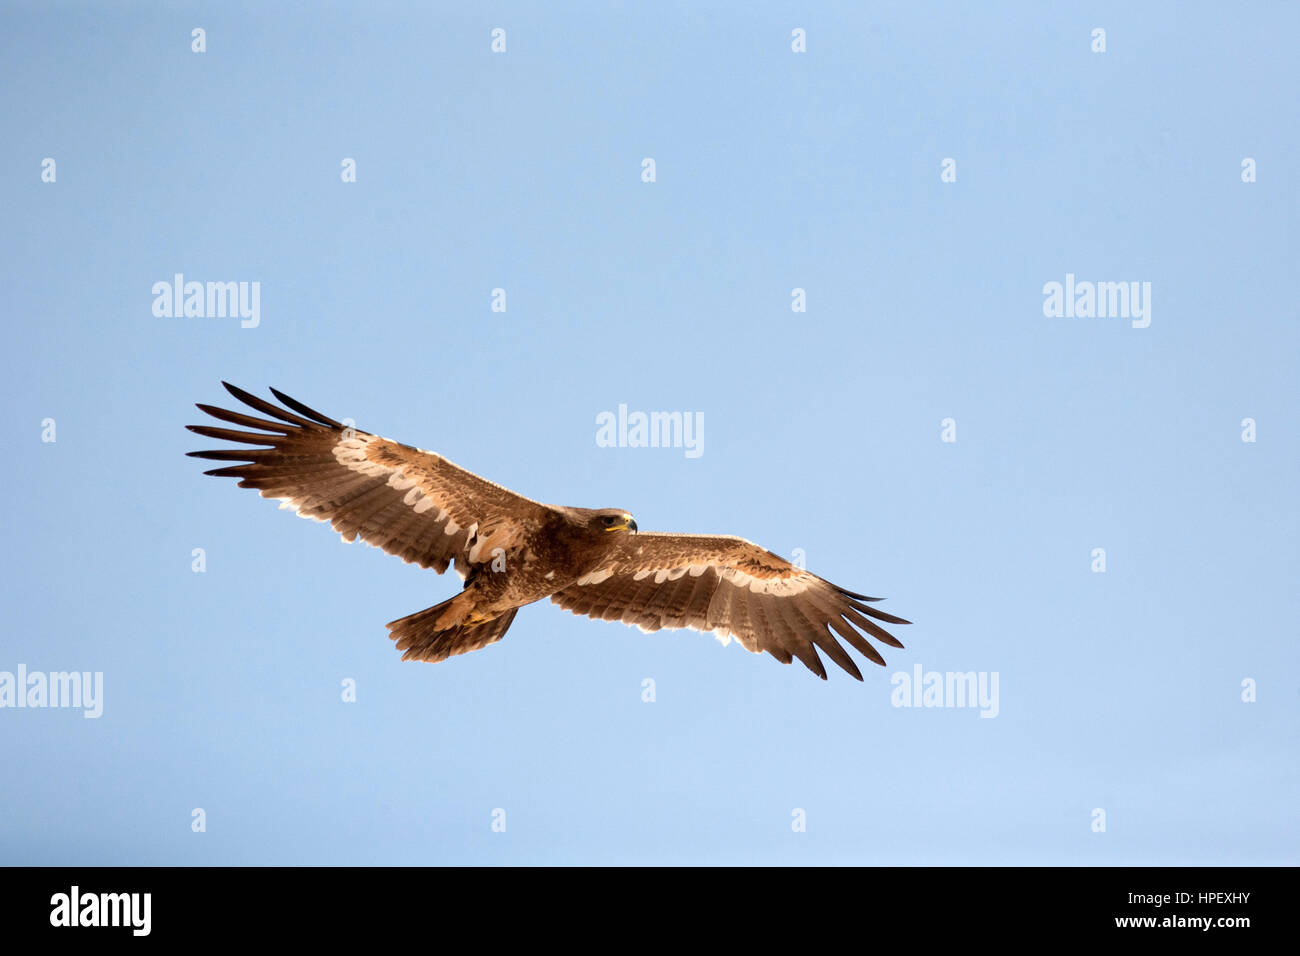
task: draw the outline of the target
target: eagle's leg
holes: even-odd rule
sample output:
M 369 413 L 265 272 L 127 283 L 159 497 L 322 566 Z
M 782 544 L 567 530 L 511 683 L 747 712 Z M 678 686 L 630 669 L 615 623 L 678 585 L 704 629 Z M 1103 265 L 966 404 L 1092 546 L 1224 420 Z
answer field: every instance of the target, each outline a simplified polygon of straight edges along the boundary
M 480 596 L 475 590 L 465 589 L 460 594 L 428 610 L 432 611 L 441 609 L 442 613 L 433 618 L 433 624 L 440 631 L 462 626 L 473 626 L 484 623 L 492 618 L 483 615 L 480 605 Z
M 475 590 L 466 590 L 442 603 L 387 624 L 398 649 L 404 651 L 402 660 L 439 661 L 480 648 L 500 640 L 513 621 L 517 608 L 498 611 L 483 603 L 483 595 Z

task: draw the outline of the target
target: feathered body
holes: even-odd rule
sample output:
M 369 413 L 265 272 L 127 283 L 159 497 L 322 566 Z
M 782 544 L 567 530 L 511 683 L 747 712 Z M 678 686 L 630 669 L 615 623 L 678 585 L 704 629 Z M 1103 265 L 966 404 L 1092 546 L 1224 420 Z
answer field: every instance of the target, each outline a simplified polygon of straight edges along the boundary
M 200 435 L 239 443 L 244 447 L 189 453 L 210 460 L 243 462 L 210 470 L 207 474 L 230 477 L 310 519 L 330 522 L 346 542 L 360 539 L 439 574 L 452 565 L 465 583 L 460 595 L 387 625 L 405 659 L 438 661 L 500 641 L 520 607 L 547 598 L 577 614 L 629 623 L 649 632 L 663 628 L 690 628 L 736 639 L 750 652 L 767 652 L 785 664 L 796 658 L 825 679 L 818 648 L 859 681 L 862 674 L 837 639 L 837 635 L 875 663 L 885 663 L 863 634 L 899 648 L 903 645 L 876 622 L 908 623 L 869 605 L 877 599 L 846 591 L 744 539 L 730 536 L 641 533 L 627 511 L 543 505 L 469 472 L 433 453 L 348 427 L 273 389 L 283 407 L 226 384 L 231 394 L 269 419 L 206 405 L 197 407 L 219 420 L 257 431 L 210 426 L 187 426 Z

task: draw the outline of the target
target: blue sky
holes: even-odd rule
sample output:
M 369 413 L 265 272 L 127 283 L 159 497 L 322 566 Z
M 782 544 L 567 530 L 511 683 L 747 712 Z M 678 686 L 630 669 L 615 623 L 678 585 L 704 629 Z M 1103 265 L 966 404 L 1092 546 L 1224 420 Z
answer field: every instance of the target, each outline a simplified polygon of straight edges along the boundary
M 508 863 L 1243 864 L 1298 862 L 1297 533 L 1297 78 L 1294 5 L 751 5 L 373 5 L 316 12 L 269 4 L 2 4 L 0 194 L 8 340 L 3 359 L 8 498 L 0 670 L 102 672 L 102 710 L 0 707 L 0 862 L 54 864 L 504 864 Z M 810 569 L 914 621 L 860 684 L 837 672 L 826 682 L 699 634 L 582 620 L 547 603 L 523 610 L 501 644 L 437 665 L 402 663 L 382 625 L 452 595 L 459 585 L 309 523 L 202 471 L 193 402 L 225 403 L 222 378 L 263 394 L 273 385 L 339 419 L 423 447 L 540 501 L 629 509 L 643 529 L 740 534 L 786 556 L 801 548 Z M 155 316 L 152 286 L 179 273 L 191 280 L 260 283 L 260 319 Z M 620 406 L 703 416 L 703 449 L 599 447 L 595 418 Z M 1046 317 L 1045 284 L 1084 281 L 1150 283 L 1150 320 Z M 997 675 L 997 717 L 969 707 L 894 707 L 892 677 L 922 671 Z

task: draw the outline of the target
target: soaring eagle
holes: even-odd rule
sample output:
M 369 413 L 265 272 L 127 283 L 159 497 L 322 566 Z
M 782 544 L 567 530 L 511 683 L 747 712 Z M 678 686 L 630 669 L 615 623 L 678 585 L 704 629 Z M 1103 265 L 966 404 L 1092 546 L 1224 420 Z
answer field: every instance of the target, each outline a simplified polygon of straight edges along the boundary
M 876 622 L 910 623 L 869 606 L 878 599 L 847 591 L 740 537 L 639 532 L 632 515 L 620 509 L 590 509 L 541 504 L 464 470 L 439 455 L 343 425 L 272 388 L 282 407 L 223 382 L 230 395 L 271 419 L 202 404 L 196 407 L 216 419 L 255 431 L 200 425 L 186 427 L 209 438 L 243 443 L 241 448 L 189 452 L 200 459 L 246 462 L 207 471 L 208 475 L 230 477 L 312 520 L 329 521 L 345 542 L 360 539 L 406 561 L 442 573 L 453 564 L 465 585 L 454 598 L 387 624 L 404 660 L 439 661 L 500 641 L 521 607 L 547 597 L 573 613 L 636 625 L 644 631 L 683 627 L 716 634 L 725 644 L 733 637 L 751 653 L 767 652 L 786 665 L 795 658 L 824 680 L 827 675 L 817 648 L 859 681 L 862 673 L 836 638 L 836 634 L 877 665 L 886 663 L 859 630 L 894 648 L 904 646 Z

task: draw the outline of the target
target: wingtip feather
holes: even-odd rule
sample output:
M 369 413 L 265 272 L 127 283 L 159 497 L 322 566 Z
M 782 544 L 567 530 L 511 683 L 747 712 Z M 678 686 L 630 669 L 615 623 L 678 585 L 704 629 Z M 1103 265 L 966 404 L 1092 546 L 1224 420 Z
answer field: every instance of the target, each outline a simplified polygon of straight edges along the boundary
M 277 399 L 290 408 L 320 424 L 333 428 L 341 429 L 345 426 L 340 423 L 282 392 L 274 387 L 270 387 L 270 391 L 275 395 Z

